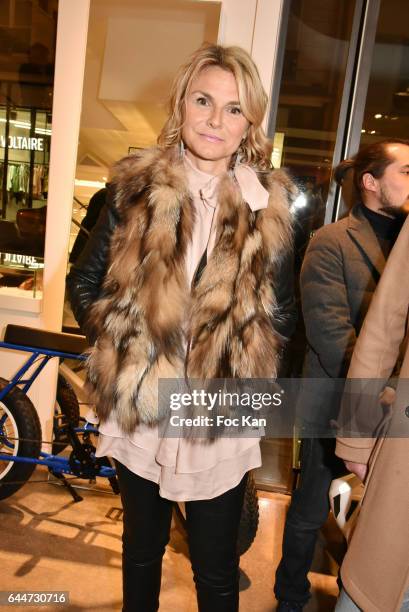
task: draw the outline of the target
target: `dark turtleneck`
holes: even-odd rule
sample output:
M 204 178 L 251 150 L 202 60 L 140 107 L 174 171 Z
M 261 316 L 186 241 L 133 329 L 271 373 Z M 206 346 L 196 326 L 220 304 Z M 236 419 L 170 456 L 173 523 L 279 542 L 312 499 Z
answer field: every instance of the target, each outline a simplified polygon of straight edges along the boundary
M 363 205 L 361 205 L 364 215 L 369 222 L 373 230 L 376 235 L 385 258 L 387 258 L 397 238 L 405 220 L 405 215 L 400 215 L 396 217 L 388 217 L 382 214 L 376 212 Z

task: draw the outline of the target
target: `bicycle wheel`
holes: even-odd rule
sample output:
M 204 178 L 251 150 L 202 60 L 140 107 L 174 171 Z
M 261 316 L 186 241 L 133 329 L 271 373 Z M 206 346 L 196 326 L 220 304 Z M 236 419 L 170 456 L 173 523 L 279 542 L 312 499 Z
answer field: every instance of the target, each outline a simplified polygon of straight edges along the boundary
M 56 402 L 53 426 L 53 435 L 52 454 L 58 454 L 70 444 L 65 428 L 67 424 L 78 428 L 80 416 L 80 407 L 75 393 L 72 387 L 62 374 L 58 374 Z
M 254 478 L 251 472 L 248 475 L 245 492 L 239 527 L 237 546 L 237 551 L 239 556 L 243 555 L 250 547 L 255 538 L 257 532 L 259 520 L 259 509 L 257 492 Z M 186 522 L 184 504 L 179 502 L 174 502 L 173 509 L 173 514 L 175 525 L 180 532 L 186 537 Z
M 14 387 L 0 403 L 0 453 L 14 456 L 38 458 L 41 448 L 41 426 L 37 412 L 31 401 L 21 389 Z M 35 469 L 36 465 L 29 463 L 20 463 L 2 460 L 0 464 L 0 499 L 4 499 L 10 496 L 23 486 Z M 0 378 L 0 390 L 8 384 L 7 380 Z

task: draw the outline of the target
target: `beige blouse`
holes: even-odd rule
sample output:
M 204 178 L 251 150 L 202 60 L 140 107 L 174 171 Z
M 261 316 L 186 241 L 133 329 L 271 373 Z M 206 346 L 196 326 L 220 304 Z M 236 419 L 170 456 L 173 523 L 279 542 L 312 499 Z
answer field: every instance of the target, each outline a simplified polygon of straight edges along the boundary
M 203 442 L 197 439 L 193 442 L 185 438 L 161 438 L 157 427 L 139 425 L 131 435 L 123 433 L 113 418 L 100 425 L 100 432 L 97 456 L 109 455 L 123 464 L 134 473 L 158 484 L 160 495 L 165 498 L 177 501 L 188 501 L 213 498 L 225 492 L 238 484 L 246 472 L 261 465 L 259 438 L 217 438 L 213 443 Z M 188 279 L 191 283 L 202 255 L 206 249 L 209 256 L 214 246 L 217 208 L 217 193 L 219 178 L 200 171 L 185 157 L 185 166 L 196 214 L 196 218 L 192 239 L 187 251 L 186 262 Z M 247 166 L 239 165 L 234 172 L 238 186 L 251 209 L 256 210 L 267 207 L 268 193 L 261 185 L 254 171 Z

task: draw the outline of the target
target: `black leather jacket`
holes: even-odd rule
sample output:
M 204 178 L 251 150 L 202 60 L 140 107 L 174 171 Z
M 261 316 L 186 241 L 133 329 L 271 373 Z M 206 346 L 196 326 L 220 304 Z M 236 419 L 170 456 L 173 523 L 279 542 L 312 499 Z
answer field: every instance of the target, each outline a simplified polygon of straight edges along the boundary
M 87 243 L 78 260 L 72 268 L 67 278 L 67 287 L 74 316 L 91 343 L 95 342 L 95 332 L 92 328 L 92 322 L 86 320 L 86 316 L 89 306 L 100 297 L 103 280 L 107 269 L 109 252 L 110 238 L 118 220 L 115 210 L 111 205 L 112 197 L 112 190 L 108 189 L 107 196 L 107 201 L 101 212 L 97 222 L 92 231 Z M 279 309 L 279 314 L 274 316 L 274 328 L 282 336 L 283 344 L 290 338 L 294 331 L 296 322 L 296 310 L 294 296 L 294 286 L 293 253 L 288 253 L 281 261 L 276 275 L 275 292 Z

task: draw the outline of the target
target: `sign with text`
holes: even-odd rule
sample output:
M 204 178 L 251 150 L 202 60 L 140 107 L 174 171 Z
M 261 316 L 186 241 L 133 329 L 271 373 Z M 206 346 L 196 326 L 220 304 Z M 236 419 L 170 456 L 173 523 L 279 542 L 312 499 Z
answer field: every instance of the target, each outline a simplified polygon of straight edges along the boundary
M 44 139 L 35 137 L 9 136 L 8 139 L 8 145 L 4 136 L 0 136 L 0 144 L 2 148 L 6 148 L 7 145 L 9 149 L 25 150 L 44 151 Z

